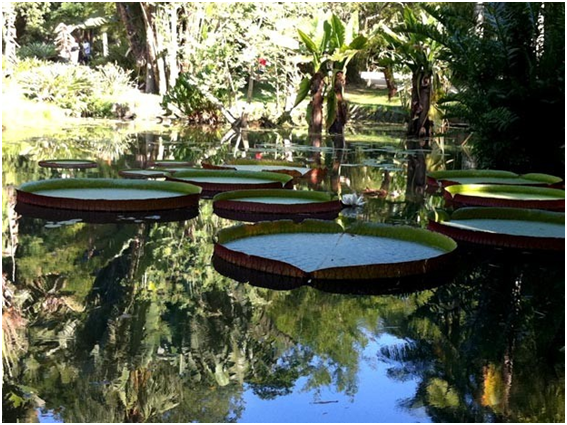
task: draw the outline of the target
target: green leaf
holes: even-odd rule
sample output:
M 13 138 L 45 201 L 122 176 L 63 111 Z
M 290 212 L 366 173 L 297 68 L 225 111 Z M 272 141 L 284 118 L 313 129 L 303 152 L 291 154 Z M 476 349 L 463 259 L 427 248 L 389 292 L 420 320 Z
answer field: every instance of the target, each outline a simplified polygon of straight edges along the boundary
M 366 37 L 359 35 L 349 44 L 348 48 L 354 50 L 359 50 L 366 46 L 367 41 L 368 41 Z
M 344 45 L 345 39 L 345 27 L 344 25 L 337 16 L 333 14 L 331 18 L 331 24 L 333 31 L 333 38 L 335 42 L 335 48 L 339 48 Z
M 330 89 L 327 95 L 327 100 L 326 104 L 327 108 L 326 125 L 326 128 L 329 129 L 331 125 L 332 125 L 336 118 L 338 105 L 337 104 L 337 100 L 335 92 Z
M 309 92 L 310 86 L 310 78 L 306 77 L 301 81 L 298 91 L 293 107 L 294 108 L 306 98 Z
M 350 18 L 346 26 L 345 33 L 346 31 L 345 38 L 345 44 L 350 45 L 358 33 L 359 31 L 359 18 L 358 13 L 353 13 Z
M 318 50 L 316 45 L 312 39 L 306 34 L 300 30 L 298 28 L 298 33 L 300 37 L 301 40 L 309 51 L 315 55 L 319 55 L 319 50 Z
M 325 21 L 323 25 L 323 35 L 320 46 L 320 52 L 324 53 L 327 49 L 327 46 L 330 40 L 332 32 L 332 28 L 328 21 Z

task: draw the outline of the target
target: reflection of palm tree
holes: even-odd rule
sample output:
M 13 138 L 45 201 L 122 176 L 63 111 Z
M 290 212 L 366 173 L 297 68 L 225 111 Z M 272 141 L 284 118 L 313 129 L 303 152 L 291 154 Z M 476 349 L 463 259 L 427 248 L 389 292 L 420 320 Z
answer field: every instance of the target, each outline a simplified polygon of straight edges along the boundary
M 555 314 L 549 301 L 562 286 L 548 287 L 545 296 L 539 283 L 537 262 L 519 265 L 516 255 L 511 262 L 499 267 L 492 266 L 489 261 L 473 269 L 463 268 L 461 276 L 464 285 L 451 285 L 435 289 L 426 303 L 421 305 L 402 325 L 401 335 L 413 335 L 411 342 L 382 350 L 381 359 L 394 363 L 388 374 L 394 379 L 402 380 L 419 377 L 420 383 L 414 397 L 402 403 L 407 408 L 424 405 L 435 420 L 453 422 L 490 421 L 497 420 L 516 421 L 528 412 L 524 398 L 535 400 L 531 388 L 542 386 L 556 388 L 564 385 L 561 380 L 550 379 L 549 371 L 545 372 L 547 360 L 540 358 L 534 347 L 548 347 L 553 350 L 559 349 L 565 342 L 555 341 L 556 329 L 563 326 L 557 323 L 543 327 L 532 316 L 534 311 L 547 312 L 551 321 Z M 537 402 L 546 404 L 546 412 L 534 413 L 536 418 L 554 418 L 561 414 L 560 403 L 562 397 L 547 400 L 543 397 Z M 518 376 L 518 362 L 522 363 L 519 370 L 533 370 L 533 376 L 526 381 L 526 376 Z M 531 292 L 535 282 L 540 300 L 525 296 Z M 522 272 L 522 285 L 514 276 Z

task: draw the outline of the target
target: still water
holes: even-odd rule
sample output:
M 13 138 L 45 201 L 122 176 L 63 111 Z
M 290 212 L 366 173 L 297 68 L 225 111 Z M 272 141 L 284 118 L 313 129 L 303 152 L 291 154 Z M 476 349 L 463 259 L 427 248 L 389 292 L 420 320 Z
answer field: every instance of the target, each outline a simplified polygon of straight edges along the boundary
M 563 257 L 461 247 L 449 279 L 427 278 L 419 287 L 327 288 L 299 287 L 285 290 L 276 283 L 256 278 L 253 286 L 221 274 L 212 264 L 213 238 L 218 230 L 239 223 L 213 215 L 211 200 L 201 200 L 199 216 L 163 222 L 127 218 L 115 223 L 91 223 L 71 218 L 36 218 L 14 212 L 13 187 L 28 181 L 59 177 L 116 177 L 124 168 L 140 168 L 160 158 L 219 164 L 236 157 L 278 159 L 320 164 L 328 173 L 300 184 L 301 188 L 347 194 L 371 191 L 363 207 L 344 209 L 337 220 L 345 225 L 357 220 L 425 227 L 428 212 L 443 205 L 442 198 L 424 191 L 424 171 L 468 167 L 473 159 L 459 145 L 459 134 L 436 139 L 424 147 L 404 141 L 402 127 L 384 126 L 350 132 L 345 142 L 329 139 L 313 142 L 300 133 L 251 132 L 245 139 L 223 138 L 221 131 L 193 131 L 170 128 L 157 132 L 143 132 L 107 125 L 70 128 L 48 136 L 2 144 L 3 180 L 3 409 L 4 421 L 85 422 L 563 422 L 565 418 L 564 375 L 564 266 Z M 100 167 L 86 170 L 54 170 L 37 166 L 39 159 L 82 158 L 95 159 Z

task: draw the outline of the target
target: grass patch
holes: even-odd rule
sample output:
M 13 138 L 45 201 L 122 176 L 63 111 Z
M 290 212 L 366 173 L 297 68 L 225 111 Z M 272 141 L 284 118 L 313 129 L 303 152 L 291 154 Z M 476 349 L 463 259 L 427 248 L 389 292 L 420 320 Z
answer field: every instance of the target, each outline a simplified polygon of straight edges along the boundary
M 345 97 L 348 102 L 354 104 L 368 106 L 382 106 L 401 107 L 401 103 L 399 97 L 394 97 L 392 101 L 388 101 L 388 93 L 387 89 L 377 89 L 358 87 L 347 88 L 345 93 Z

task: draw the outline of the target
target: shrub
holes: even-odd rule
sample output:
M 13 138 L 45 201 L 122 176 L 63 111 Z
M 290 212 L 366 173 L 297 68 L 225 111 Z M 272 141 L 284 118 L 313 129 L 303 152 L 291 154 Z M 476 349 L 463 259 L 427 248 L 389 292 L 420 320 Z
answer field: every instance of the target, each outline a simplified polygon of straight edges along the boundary
M 28 44 L 21 47 L 17 50 L 17 56 L 21 59 L 32 58 L 36 58 L 42 60 L 52 60 L 58 58 L 58 52 L 55 45 L 47 43 L 39 42 L 35 42 Z
M 112 63 L 109 63 L 95 68 L 97 80 L 100 86 L 100 91 L 104 92 L 108 95 L 119 95 L 134 87 L 131 78 L 131 71 L 127 71 L 116 64 Z
M 92 94 L 93 90 L 93 80 L 91 70 L 88 68 L 80 66 L 70 66 L 63 64 L 51 64 L 28 70 L 17 75 L 17 79 L 25 95 L 30 98 L 43 102 L 51 102 L 62 108 L 70 110 L 74 115 L 80 115 L 86 103 L 86 98 Z
M 20 85 L 24 94 L 31 99 L 35 99 L 41 102 L 49 102 L 68 110 L 76 116 L 108 118 L 113 116 L 113 105 L 118 101 L 118 97 L 133 88 L 128 73 L 116 65 L 110 64 L 94 69 L 84 66 L 71 65 L 60 63 L 48 63 L 32 59 L 25 59 L 15 74 L 15 78 Z
M 179 117 L 188 119 L 190 122 L 212 124 L 218 123 L 221 119 L 219 111 L 215 104 L 208 99 L 199 88 L 196 83 L 189 78 L 187 74 L 180 74 L 176 82 L 175 86 L 170 88 L 163 98 L 161 106 L 166 110 L 167 115 L 173 114 Z

